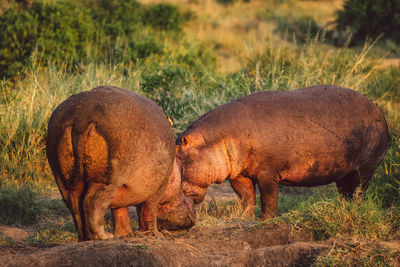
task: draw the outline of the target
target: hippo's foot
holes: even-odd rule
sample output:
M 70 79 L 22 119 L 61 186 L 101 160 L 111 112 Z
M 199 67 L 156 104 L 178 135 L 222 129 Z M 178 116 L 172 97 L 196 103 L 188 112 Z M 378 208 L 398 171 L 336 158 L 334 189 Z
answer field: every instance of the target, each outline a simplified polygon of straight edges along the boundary
M 174 240 L 174 235 L 169 231 L 164 229 L 160 231 L 164 237 L 165 238 L 169 240 Z
M 103 233 L 96 233 L 89 235 L 88 240 L 102 240 L 113 239 L 114 237 L 115 236 L 111 233 L 106 231 L 101 232 Z
M 147 231 L 136 231 L 129 235 L 129 237 L 142 238 L 156 237 L 157 238 L 165 239 L 165 236 L 161 232 L 153 230 L 149 230 Z
M 164 235 L 160 232 L 157 230 L 148 230 L 150 231 L 145 231 L 141 232 L 143 236 L 147 237 L 151 237 L 164 238 Z
M 134 232 L 129 232 L 128 234 L 122 235 L 116 235 L 115 233 L 115 238 L 122 239 L 128 239 L 136 237 L 138 237 L 138 235 Z
M 128 232 L 122 233 L 115 233 L 115 238 L 129 238 L 134 236 L 132 231 Z
M 119 238 L 124 237 L 129 237 L 129 235 L 132 235 L 132 229 L 130 224 L 130 220 L 128 208 L 126 207 L 122 207 L 124 208 L 118 208 L 112 209 L 112 216 L 114 224 L 115 232 L 115 237 Z

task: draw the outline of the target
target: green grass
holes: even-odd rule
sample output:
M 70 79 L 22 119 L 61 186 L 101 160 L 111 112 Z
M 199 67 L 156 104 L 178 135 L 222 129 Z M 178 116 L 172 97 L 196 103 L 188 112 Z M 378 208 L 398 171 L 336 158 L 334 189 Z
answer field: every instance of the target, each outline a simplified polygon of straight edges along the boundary
M 56 218 L 59 216 L 67 216 L 70 214 L 63 201 L 59 199 L 50 200 L 42 197 L 34 187 L 28 184 L 25 184 L 20 187 L 9 186 L 0 188 L 0 224 L 24 226 L 27 226 L 39 223 L 41 221 Z
M 73 223 L 70 221 L 66 222 L 63 220 L 59 220 L 59 221 L 43 227 L 37 231 L 31 236 L 27 240 L 28 243 L 34 245 L 42 245 L 60 243 L 64 243 L 70 241 L 76 241 L 78 236 Z
M 17 189 L 13 187 L 5 188 L 1 188 L 0 193 L 0 223 L 9 225 L 17 223 L 22 225 L 26 225 L 38 223 L 42 214 L 44 210 L 42 206 L 39 203 L 38 197 L 37 193 L 33 192 L 31 188 L 25 185 Z
M 1 236 L 0 237 L 0 246 L 4 246 L 8 245 L 13 244 L 13 241 L 8 238 Z
M 359 197 L 347 202 L 343 197 L 338 197 L 333 199 L 325 198 L 327 199 L 315 202 L 303 202 L 299 209 L 294 209 L 276 218 L 276 222 L 285 222 L 293 227 L 305 229 L 313 233 L 316 240 L 324 240 L 333 237 L 339 237 L 350 236 L 356 238 L 365 238 L 379 240 L 391 240 L 399 237 L 400 233 L 397 228 L 399 223 L 397 219 L 398 211 L 390 212 L 384 209 L 372 199 Z
M 399 262 L 398 260 L 400 256 L 400 250 L 376 244 L 370 244 L 366 242 L 359 242 L 355 245 L 345 244 L 336 244 L 332 250 L 323 253 L 319 256 L 313 266 L 368 266 L 373 267 L 377 266 L 381 267 L 385 266 L 397 266 Z

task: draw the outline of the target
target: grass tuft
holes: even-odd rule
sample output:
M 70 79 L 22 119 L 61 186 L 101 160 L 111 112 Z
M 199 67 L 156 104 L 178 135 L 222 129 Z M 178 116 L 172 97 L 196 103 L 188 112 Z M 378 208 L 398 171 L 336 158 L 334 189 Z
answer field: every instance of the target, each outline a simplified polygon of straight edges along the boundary
M 243 206 L 241 200 L 238 198 L 233 199 L 235 200 L 224 202 L 216 202 L 214 198 L 212 202 L 205 202 L 201 203 L 196 213 L 196 225 L 202 225 L 200 226 L 209 225 L 234 224 L 239 223 L 247 223 L 254 222 L 256 218 L 245 216 L 243 213 Z
M 334 237 L 341 237 L 350 236 L 354 238 L 366 238 L 376 240 L 391 240 L 400 236 L 398 229 L 398 210 L 395 209 L 389 212 L 383 208 L 372 199 L 368 197 L 363 198 L 357 195 L 353 200 L 347 200 L 341 197 L 333 199 L 327 199 L 313 203 L 305 203 L 299 208 L 288 212 L 274 219 L 275 222 L 285 222 L 295 228 L 302 228 L 311 231 L 317 240 L 322 240 Z
M 346 244 L 345 242 L 337 243 L 331 250 L 324 252 L 319 256 L 314 264 L 316 266 L 369 266 L 373 267 L 378 266 L 398 266 L 400 255 L 400 247 L 395 248 L 381 244 L 371 244 L 371 242 L 359 241 L 357 242 L 351 242 L 354 244 Z

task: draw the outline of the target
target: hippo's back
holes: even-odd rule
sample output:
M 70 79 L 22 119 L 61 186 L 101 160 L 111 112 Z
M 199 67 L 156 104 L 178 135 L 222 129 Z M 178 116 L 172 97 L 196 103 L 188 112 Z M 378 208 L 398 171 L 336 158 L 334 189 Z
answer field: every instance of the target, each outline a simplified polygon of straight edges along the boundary
M 384 116 L 377 106 L 363 95 L 353 90 L 334 86 L 322 86 L 308 87 L 300 90 L 282 92 L 278 91 L 262 92 L 244 97 L 235 101 L 242 104 L 250 115 L 253 121 L 253 143 L 255 151 L 264 157 L 265 164 L 268 164 L 277 170 L 277 175 L 283 179 L 282 183 L 295 184 L 298 177 L 303 177 L 301 181 L 302 185 L 316 185 L 315 179 L 327 183 L 347 173 L 369 165 L 374 170 L 383 159 L 389 139 L 387 126 Z M 314 178 L 307 182 L 307 175 Z M 327 176 L 322 179 L 318 176 Z

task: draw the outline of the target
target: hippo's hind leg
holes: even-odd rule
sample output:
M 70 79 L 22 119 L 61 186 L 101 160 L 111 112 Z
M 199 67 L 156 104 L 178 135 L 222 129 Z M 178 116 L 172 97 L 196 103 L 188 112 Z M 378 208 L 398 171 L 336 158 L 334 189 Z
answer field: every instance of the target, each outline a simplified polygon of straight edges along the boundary
M 81 204 L 81 195 L 83 190 L 83 186 L 82 188 L 79 188 L 71 190 L 62 193 L 64 201 L 69 209 L 73 218 L 74 223 L 77 231 L 78 233 L 78 240 L 82 241 L 87 239 L 86 234 L 84 228 L 84 217 Z
M 116 192 L 119 187 L 115 184 L 111 183 L 111 184 L 106 185 L 102 183 L 93 183 L 88 185 L 88 189 L 85 195 L 83 202 L 83 208 L 85 216 L 85 226 L 86 232 L 88 239 L 108 239 L 113 238 L 113 234 L 105 231 L 104 224 L 104 218 L 106 211 L 111 203 Z
M 251 178 L 239 175 L 239 176 L 229 180 L 232 187 L 235 192 L 239 196 L 242 201 L 244 210 L 244 215 L 247 216 L 253 216 L 255 211 L 256 203 L 256 196 L 255 185 Z
M 121 237 L 128 236 L 132 234 L 132 230 L 130 222 L 129 212 L 128 207 L 124 207 L 122 208 L 118 208 L 112 209 L 112 214 L 115 232 L 115 237 Z
M 267 219 L 276 216 L 278 208 L 278 185 L 277 181 L 273 177 L 273 175 L 268 172 L 262 172 L 257 178 L 257 182 L 260 191 L 261 207 L 262 214 L 261 219 Z
M 364 193 L 367 189 L 370 181 L 373 175 L 376 168 L 374 167 L 369 166 L 365 166 L 346 175 L 340 180 L 336 181 L 337 189 L 338 187 L 338 192 L 344 196 L 345 198 L 350 199 L 353 197 L 355 192 L 358 187 L 360 187 L 362 193 Z
M 46 151 L 48 156 L 49 163 L 64 201 L 70 211 L 73 218 L 76 229 L 78 233 L 78 240 L 85 240 L 86 236 L 84 228 L 84 217 L 82 207 L 82 201 L 81 197 L 83 190 L 83 185 L 82 178 L 77 170 L 77 167 L 75 163 L 75 158 L 73 149 L 71 133 L 72 127 L 68 125 L 65 129 L 62 135 L 59 139 L 58 146 L 56 144 L 57 136 L 54 136 L 53 132 L 49 133 L 49 137 Z

